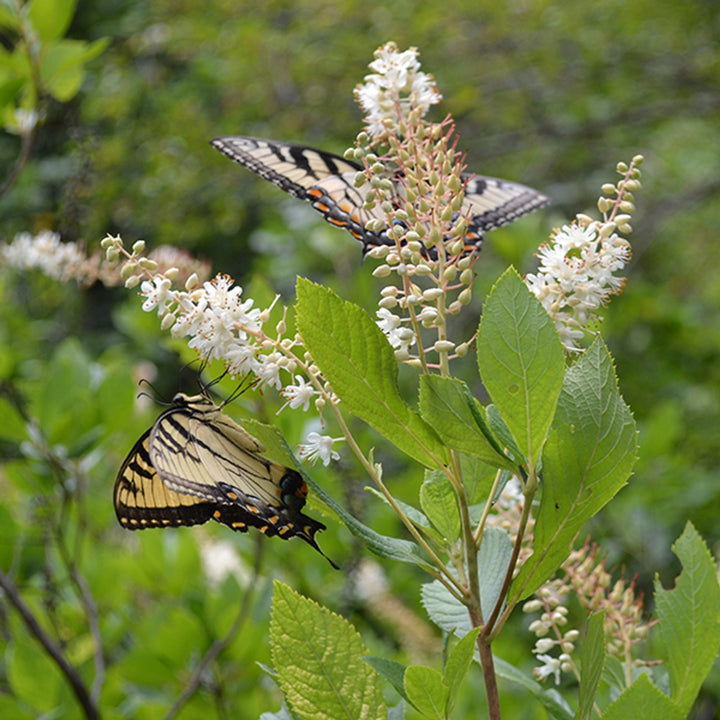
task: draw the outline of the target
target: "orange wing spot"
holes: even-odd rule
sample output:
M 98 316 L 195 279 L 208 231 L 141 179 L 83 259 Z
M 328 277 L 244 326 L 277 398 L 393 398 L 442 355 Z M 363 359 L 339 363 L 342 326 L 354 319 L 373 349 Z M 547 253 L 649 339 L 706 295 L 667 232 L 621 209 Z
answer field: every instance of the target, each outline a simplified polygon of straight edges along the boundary
M 346 221 L 341 220 L 329 217 L 326 217 L 326 221 L 334 225 L 334 226 L 343 228 L 346 227 L 347 223 Z
M 325 204 L 318 201 L 317 201 L 313 203 L 313 207 L 315 208 L 322 213 L 326 213 L 330 211 L 330 207 Z
M 232 500 L 236 500 L 238 499 L 236 494 L 232 492 L 227 492 L 227 497 Z
M 221 512 L 218 510 L 216 510 L 215 512 L 214 510 L 213 516 L 216 520 L 217 519 L 221 517 Z
M 258 514 L 259 514 L 259 510 L 255 507 L 251 505 L 246 505 L 246 507 L 245 509 L 253 513 Z
M 231 527 L 234 529 L 238 529 L 246 527 L 246 523 L 239 521 L 232 523 Z
M 258 528 L 261 533 L 266 533 L 268 526 L 263 526 Z
M 270 524 L 275 525 L 277 524 L 279 520 L 279 516 L 275 515 L 267 519 Z
M 308 195 L 314 198 L 318 198 L 322 197 L 324 193 L 320 190 L 316 188 L 311 188 L 307 191 Z
M 288 533 L 291 529 L 291 526 L 287 525 L 278 529 L 278 533 L 281 537 Z

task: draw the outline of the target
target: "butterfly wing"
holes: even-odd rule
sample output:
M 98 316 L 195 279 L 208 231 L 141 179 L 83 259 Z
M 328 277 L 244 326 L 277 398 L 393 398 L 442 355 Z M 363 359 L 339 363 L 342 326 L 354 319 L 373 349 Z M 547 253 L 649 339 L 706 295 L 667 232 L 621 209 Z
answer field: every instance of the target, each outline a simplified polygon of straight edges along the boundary
M 310 202 L 330 224 L 347 230 L 364 245 L 364 253 L 374 246 L 390 243 L 385 233 L 374 233 L 366 227 L 372 217 L 385 217 L 375 212 L 363 209 L 364 197 L 370 189 L 369 182 L 357 189 L 354 184 L 355 175 L 364 168 L 360 165 L 328 152 L 290 143 L 279 142 L 244 136 L 227 136 L 213 139 L 210 144 L 231 159 L 279 187 L 293 196 Z
M 173 492 L 196 497 L 211 504 L 217 512 L 212 518 L 225 524 L 228 516 L 234 520 L 233 529 L 245 529 L 237 524 L 253 525 L 268 536 L 278 535 L 287 539 L 297 535 L 319 551 L 314 536 L 317 531 L 325 529 L 325 525 L 301 513 L 307 493 L 307 487 L 300 474 L 260 455 L 261 444 L 211 402 L 201 396 L 192 397 L 178 396 L 174 407 L 159 417 L 149 434 L 149 459 L 165 486 Z
M 153 527 L 161 527 L 193 525 L 205 523 L 212 517 L 213 505 L 196 497 L 180 494 L 167 488 L 155 470 L 150 459 L 149 450 L 149 429 L 137 442 L 125 460 L 118 474 L 114 488 L 114 503 L 116 514 L 121 525 L 132 530 Z
M 369 182 L 355 188 L 354 179 L 361 166 L 331 153 L 293 144 L 241 136 L 216 137 L 210 144 L 235 161 L 294 196 L 310 202 L 330 224 L 347 230 L 362 243 L 364 253 L 379 245 L 395 244 L 384 231 L 378 233 L 370 230 L 367 225 L 371 219 L 386 219 L 379 207 L 369 211 L 362 207 L 365 198 L 371 187 Z M 463 174 L 463 179 L 467 181 L 463 212 L 469 216 L 466 253 L 479 249 L 485 232 L 510 223 L 522 216 L 549 204 L 549 199 L 533 189 L 513 182 L 485 176 Z M 402 194 L 400 183 L 396 183 L 396 193 Z

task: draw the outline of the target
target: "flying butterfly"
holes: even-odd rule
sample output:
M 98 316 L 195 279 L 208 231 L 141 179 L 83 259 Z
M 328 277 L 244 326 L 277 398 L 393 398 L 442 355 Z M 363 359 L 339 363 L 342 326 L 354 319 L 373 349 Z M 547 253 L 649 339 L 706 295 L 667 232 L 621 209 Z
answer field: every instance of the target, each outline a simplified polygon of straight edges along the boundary
M 263 456 L 264 446 L 231 418 L 206 395 L 189 396 L 181 393 L 175 396 L 171 407 L 160 415 L 153 425 L 135 444 L 119 471 L 114 488 L 114 506 L 120 525 L 131 530 L 159 527 L 191 526 L 204 523 L 212 519 L 237 531 L 246 532 L 251 525 L 268 536 L 278 536 L 284 539 L 299 537 L 323 555 L 315 539 L 315 534 L 327 526 L 301 513 L 306 501 L 307 486 L 300 473 Z
M 331 153 L 295 144 L 242 136 L 229 136 L 212 139 L 211 145 L 230 158 L 293 196 L 310 202 L 330 224 L 346 229 L 363 244 L 363 254 L 380 245 L 395 245 L 395 240 L 388 236 L 386 229 L 376 232 L 367 227 L 371 220 L 379 219 L 385 221 L 385 213 L 377 206 L 370 210 L 363 208 L 364 199 L 371 190 L 369 182 L 356 188 L 353 180 L 363 166 Z M 485 232 L 508 224 L 522 216 L 548 205 L 550 201 L 546 196 L 531 188 L 510 181 L 463 172 L 462 180 L 466 182 L 464 202 L 461 212 L 468 217 L 465 254 L 479 250 Z M 395 177 L 395 192 L 398 197 L 402 195 L 403 185 Z

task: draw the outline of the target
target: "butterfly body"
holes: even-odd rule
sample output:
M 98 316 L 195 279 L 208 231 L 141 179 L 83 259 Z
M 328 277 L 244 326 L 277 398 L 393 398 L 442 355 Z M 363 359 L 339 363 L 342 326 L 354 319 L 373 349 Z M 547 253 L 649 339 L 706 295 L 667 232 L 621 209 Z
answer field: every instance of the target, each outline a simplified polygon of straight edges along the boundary
M 355 176 L 364 169 L 361 165 L 328 152 L 294 144 L 243 136 L 225 136 L 211 140 L 211 145 L 233 160 L 294 196 L 307 201 L 331 224 L 347 230 L 362 243 L 364 253 L 380 245 L 394 245 L 396 241 L 387 235 L 387 228 L 379 232 L 370 229 L 368 225 L 374 219 L 386 220 L 385 213 L 377 206 L 371 210 L 363 207 L 365 199 L 374 190 L 369 182 L 355 186 Z M 470 253 L 480 248 L 485 232 L 507 224 L 526 214 L 549 204 L 549 199 L 534 189 L 509 181 L 490 177 L 464 173 L 461 178 L 465 184 L 465 195 L 461 213 L 468 218 L 465 253 Z M 401 176 L 397 173 L 392 177 L 396 202 L 404 197 L 404 186 Z
M 202 524 L 212 519 L 237 531 L 246 532 L 251 525 L 270 537 L 276 535 L 286 539 L 298 536 L 320 552 L 313 535 L 326 526 L 301 512 L 307 496 L 307 486 L 300 473 L 262 456 L 264 446 L 205 396 L 177 394 L 173 400 L 173 406 L 161 414 L 150 429 L 138 440 L 121 467 L 114 487 L 114 505 L 120 525 L 132 530 L 148 528 Z

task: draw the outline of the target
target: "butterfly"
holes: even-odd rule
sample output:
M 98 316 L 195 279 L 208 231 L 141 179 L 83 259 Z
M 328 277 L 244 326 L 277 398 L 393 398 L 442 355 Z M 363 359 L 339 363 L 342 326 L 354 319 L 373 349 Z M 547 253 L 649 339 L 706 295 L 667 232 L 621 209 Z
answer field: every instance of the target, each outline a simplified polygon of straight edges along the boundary
M 212 139 L 211 145 L 230 158 L 293 196 L 310 202 L 330 224 L 347 230 L 363 244 L 363 254 L 380 245 L 395 245 L 395 240 L 387 235 L 387 227 L 379 232 L 370 229 L 368 225 L 374 219 L 386 220 L 385 214 L 379 206 L 370 210 L 362 207 L 365 199 L 372 188 L 369 182 L 357 188 L 354 184 L 355 175 L 365 169 L 360 165 L 331 153 L 295 144 L 242 136 L 228 136 Z M 510 181 L 463 172 L 461 180 L 466 181 L 464 203 L 461 211 L 468 219 L 465 255 L 480 249 L 485 232 L 506 225 L 522 216 L 549 204 L 549 198 L 533 189 Z M 404 190 L 396 175 L 395 194 L 399 197 Z
M 263 456 L 264 446 L 231 418 L 205 394 L 190 396 L 180 393 L 173 398 L 172 406 L 161 414 L 150 429 L 142 435 L 123 462 L 114 486 L 114 506 L 120 525 L 131 530 L 159 527 L 191 526 L 204 523 L 212 519 L 237 531 L 246 532 L 251 525 L 268 536 L 279 536 L 284 539 L 299 537 L 323 555 L 315 539 L 316 532 L 326 529 L 325 525 L 301 513 L 306 501 L 307 486 L 300 473 Z

